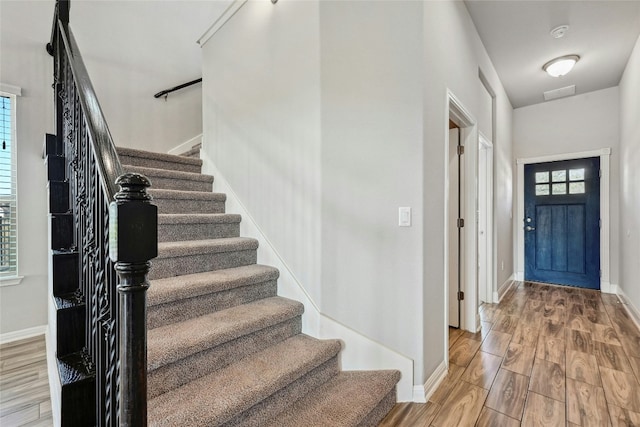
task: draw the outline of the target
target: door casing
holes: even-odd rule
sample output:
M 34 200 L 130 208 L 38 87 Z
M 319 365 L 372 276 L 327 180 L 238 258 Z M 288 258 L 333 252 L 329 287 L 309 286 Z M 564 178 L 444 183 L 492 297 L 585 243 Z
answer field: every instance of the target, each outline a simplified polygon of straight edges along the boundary
M 479 131 L 479 142 L 478 146 L 479 150 L 478 163 L 478 207 L 477 211 L 478 225 L 477 229 L 478 235 L 477 241 L 478 245 L 477 253 L 478 255 L 478 288 L 479 302 L 495 303 L 493 289 L 495 288 L 494 279 L 494 236 L 493 225 L 494 221 L 493 196 L 493 144 Z
M 445 229 L 443 230 L 444 236 L 444 293 L 445 299 L 444 304 L 445 324 L 444 336 L 446 361 L 448 358 L 449 297 L 448 292 L 449 280 L 448 231 L 451 226 L 449 218 L 448 198 L 451 190 L 449 186 L 449 139 L 448 134 L 449 118 L 461 127 L 461 143 L 465 146 L 463 198 L 463 217 L 465 221 L 463 245 L 463 261 L 462 272 L 464 276 L 462 289 L 465 294 L 465 298 L 461 305 L 461 327 L 466 330 L 475 332 L 479 331 L 480 323 L 477 301 L 477 269 L 476 192 L 478 141 L 477 123 L 475 119 L 450 90 L 447 90 L 445 121 L 444 161 L 445 167 L 445 192 L 447 199 L 444 208 Z

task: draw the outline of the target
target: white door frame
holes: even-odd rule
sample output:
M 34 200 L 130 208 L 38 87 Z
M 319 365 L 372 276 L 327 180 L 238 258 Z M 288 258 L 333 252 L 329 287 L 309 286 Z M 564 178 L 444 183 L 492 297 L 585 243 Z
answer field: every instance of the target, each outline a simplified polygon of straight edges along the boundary
M 477 122 L 464 105 L 451 91 L 447 90 L 444 130 L 444 163 L 445 195 L 446 199 L 444 205 L 444 284 L 444 297 L 445 316 L 444 327 L 445 358 L 448 367 L 448 330 L 449 326 L 448 311 L 449 303 L 448 296 L 449 276 L 448 272 L 449 264 L 448 229 L 451 225 L 448 220 L 449 175 L 448 158 L 449 150 L 449 119 L 451 119 L 461 127 L 461 142 L 465 149 L 463 188 L 463 215 L 465 222 L 463 244 L 463 263 L 462 273 L 464 282 L 462 288 L 465 294 L 465 299 L 461 305 L 461 328 L 470 331 L 478 332 L 480 324 L 477 299 L 477 266 L 476 195 L 477 159 L 478 149 Z
M 601 221 L 600 234 L 600 257 L 601 267 L 600 290 L 604 293 L 617 293 L 617 286 L 610 283 L 610 162 L 611 148 L 604 148 L 599 150 L 551 155 L 531 158 L 517 158 L 517 182 L 516 186 L 517 192 L 517 214 L 513 221 L 516 229 L 516 251 L 517 249 L 515 279 L 520 281 L 524 280 L 524 267 L 525 263 L 524 244 L 524 165 L 529 164 L 578 159 L 592 157 L 600 157 L 600 167 L 601 171 L 600 184 L 600 217 Z
M 481 133 L 483 132 L 478 132 L 478 146 L 479 150 L 478 161 L 478 221 L 484 217 L 484 224 L 478 224 L 478 231 L 480 234 L 484 228 L 484 247 L 480 247 L 482 238 L 478 235 L 478 246 L 477 251 L 478 261 L 478 290 L 479 300 L 489 303 L 493 302 L 497 303 L 493 292 L 494 287 L 494 237 L 493 226 L 494 222 L 493 195 L 493 143 Z M 481 188 L 482 177 L 479 175 L 484 173 L 484 189 Z M 485 211 L 484 215 L 481 211 L 482 207 Z

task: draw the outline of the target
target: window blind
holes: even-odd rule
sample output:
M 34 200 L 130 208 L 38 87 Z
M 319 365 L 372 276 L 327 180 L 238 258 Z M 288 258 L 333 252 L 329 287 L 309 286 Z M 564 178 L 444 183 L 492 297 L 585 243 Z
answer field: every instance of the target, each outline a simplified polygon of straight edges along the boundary
M 17 197 L 16 174 L 15 124 L 15 96 L 1 94 L 0 99 L 0 226 L 0 279 L 17 276 Z

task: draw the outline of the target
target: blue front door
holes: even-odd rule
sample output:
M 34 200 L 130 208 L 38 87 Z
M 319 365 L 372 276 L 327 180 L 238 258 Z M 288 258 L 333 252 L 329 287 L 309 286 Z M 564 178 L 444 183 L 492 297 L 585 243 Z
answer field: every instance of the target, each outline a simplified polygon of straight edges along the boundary
M 524 221 L 525 237 L 525 280 L 576 286 L 594 289 L 600 289 L 600 171 L 600 157 L 524 165 L 525 215 Z

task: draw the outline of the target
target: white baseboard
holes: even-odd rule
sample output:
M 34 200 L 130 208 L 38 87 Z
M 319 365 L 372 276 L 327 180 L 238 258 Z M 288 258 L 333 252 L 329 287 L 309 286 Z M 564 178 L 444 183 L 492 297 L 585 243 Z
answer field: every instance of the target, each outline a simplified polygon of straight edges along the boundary
M 42 325 L 38 326 L 16 331 L 0 334 L 0 344 L 3 344 L 24 339 L 46 334 L 47 325 Z
M 518 281 L 524 281 L 524 272 L 515 272 L 513 276 L 513 280 Z
M 188 151 L 192 149 L 194 145 L 196 145 L 202 142 L 202 134 L 200 134 L 176 146 L 168 151 L 168 154 L 179 155 Z
M 258 263 L 274 266 L 280 271 L 278 283 L 278 295 L 299 301 L 304 305 L 304 314 L 302 318 L 302 329 L 304 333 L 319 338 L 335 338 L 343 341 L 343 349 L 341 353 L 341 362 L 343 369 L 357 370 L 395 369 L 401 371 L 401 379 L 397 386 L 397 401 L 413 401 L 413 360 L 360 333 L 322 313 L 311 297 L 248 211 L 223 175 L 203 149 L 201 156 L 203 163 L 203 173 L 215 176 L 214 187 L 216 192 L 221 192 L 227 194 L 226 211 L 241 215 L 242 219 L 240 226 L 241 235 L 250 236 L 258 240 L 259 246 Z
M 496 303 L 500 303 L 500 302 L 506 293 L 510 290 L 513 285 L 514 280 L 514 275 L 511 275 L 500 287 L 493 295 L 493 302 Z
M 631 301 L 624 292 L 622 288 L 616 285 L 616 292 L 624 307 L 628 313 L 630 317 L 634 322 L 637 328 L 640 329 L 640 311 Z
M 437 389 L 446 376 L 448 372 L 446 361 L 443 360 L 441 364 L 437 367 L 424 384 L 425 385 L 414 386 L 413 393 L 413 402 L 426 403 Z
M 618 289 L 619 289 L 618 285 L 609 283 L 609 282 L 602 281 L 600 285 L 600 290 L 602 293 L 613 294 L 618 294 Z

